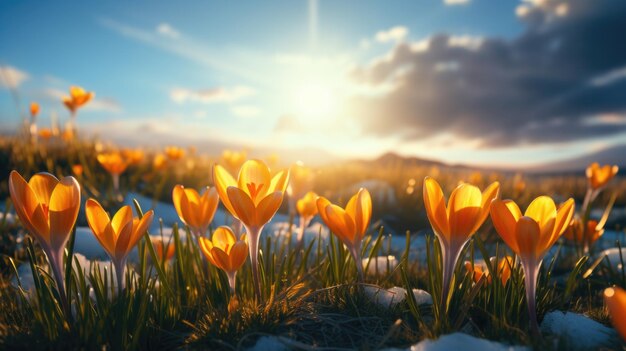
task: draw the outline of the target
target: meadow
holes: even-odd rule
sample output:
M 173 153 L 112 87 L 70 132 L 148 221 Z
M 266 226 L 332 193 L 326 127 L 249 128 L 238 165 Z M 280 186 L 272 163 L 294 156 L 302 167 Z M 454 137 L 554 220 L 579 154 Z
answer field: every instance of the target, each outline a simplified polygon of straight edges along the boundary
M 390 154 L 375 160 L 344 161 L 315 167 L 283 163 L 276 154 L 254 159 L 254 150 L 226 150 L 220 155 L 206 155 L 199 149 L 168 146 L 161 149 L 127 148 L 83 137 L 75 120 L 79 107 L 89 102 L 88 93 L 74 88 L 66 103 L 74 122 L 64 129 L 33 128 L 38 109 L 31 109 L 31 119 L 18 134 L 0 138 L 0 198 L 4 204 L 0 224 L 0 343 L 3 349 L 230 349 L 265 348 L 257 342 L 263 338 L 289 349 L 365 349 L 406 348 L 419 342 L 461 332 L 476 338 L 544 350 L 586 347 L 570 334 L 544 325 L 554 311 L 566 312 L 605 333 L 592 348 L 624 350 L 626 299 L 626 275 L 622 251 L 626 180 L 618 175 L 616 166 L 591 165 L 586 173 L 524 175 L 520 173 L 414 162 Z M 88 239 L 100 256 L 78 251 Z

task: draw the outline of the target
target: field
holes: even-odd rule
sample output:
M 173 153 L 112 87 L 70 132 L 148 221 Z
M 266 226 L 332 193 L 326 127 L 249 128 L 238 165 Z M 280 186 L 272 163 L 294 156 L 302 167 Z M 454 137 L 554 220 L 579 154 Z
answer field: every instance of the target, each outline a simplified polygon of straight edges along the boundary
M 460 332 L 482 339 L 545 350 L 587 345 L 566 331 L 541 325 L 553 311 L 569 311 L 592 326 L 582 338 L 600 340 L 588 348 L 623 349 L 623 345 L 613 328 L 603 295 L 608 287 L 626 288 L 622 254 L 626 180 L 612 174 L 597 187 L 583 172 L 567 174 L 525 174 L 413 162 L 391 154 L 376 160 L 336 162 L 318 167 L 284 164 L 275 155 L 260 161 L 247 161 L 247 152 L 227 151 L 220 155 L 207 155 L 196 149 L 127 149 L 81 138 L 80 134 L 29 137 L 26 132 L 0 140 L 0 198 L 4 202 L 1 232 L 0 343 L 3 349 L 92 349 L 233 349 L 286 347 L 296 349 L 364 349 L 405 348 L 424 340 Z M 32 233 L 40 228 L 24 219 L 30 204 L 11 202 L 11 197 L 30 202 L 19 187 L 21 176 L 26 182 L 38 172 L 48 172 L 59 179 L 72 175 L 80 189 L 71 196 L 77 216 L 65 215 L 67 238 L 53 239 L 65 235 L 50 219 L 48 233 Z M 511 199 L 524 211 L 541 194 L 554 199 L 552 220 L 553 238 L 511 239 L 502 213 L 490 206 L 492 198 Z M 146 228 L 137 219 L 126 234 L 122 221 L 108 225 L 98 207 L 112 215 L 124 206 L 133 213 L 118 216 L 145 216 Z M 447 200 L 454 190 L 458 216 L 454 222 L 439 213 L 438 184 Z M 219 183 L 228 183 L 227 171 L 236 179 L 241 166 L 244 180 L 221 191 Z M 536 293 L 528 296 L 530 269 L 537 268 Z M 468 206 L 485 188 L 498 191 L 482 193 L 483 208 Z M 576 234 L 581 222 L 585 227 L 595 219 L 595 228 Z M 205 189 L 202 200 L 184 189 Z M 44 214 L 59 206 L 48 198 Z M 241 196 L 238 191 L 253 199 L 251 208 Z M 264 193 L 272 200 L 254 199 Z M 259 235 L 258 248 L 249 250 Z M 340 207 L 319 200 L 317 194 Z M 185 186 L 178 194 L 174 189 L 179 184 Z M 116 246 L 106 251 L 111 239 Z

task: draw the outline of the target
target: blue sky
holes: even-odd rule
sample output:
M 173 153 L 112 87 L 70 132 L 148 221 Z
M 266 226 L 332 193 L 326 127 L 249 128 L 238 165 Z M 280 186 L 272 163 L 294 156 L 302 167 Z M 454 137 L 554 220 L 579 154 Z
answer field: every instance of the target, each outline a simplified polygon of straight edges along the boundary
M 21 120 L 8 87 L 19 92 L 21 112 L 31 100 L 42 103 L 41 125 L 49 124 L 53 112 L 63 121 L 68 116 L 59 99 L 72 83 L 96 92 L 96 100 L 79 112 L 78 123 L 83 132 L 121 143 L 152 145 L 158 142 L 256 148 L 267 150 L 296 149 L 319 150 L 343 157 L 374 157 L 389 150 L 452 162 L 528 164 L 577 155 L 591 148 L 600 148 L 623 142 L 623 134 L 602 134 L 600 138 L 574 137 L 553 142 L 548 138 L 534 141 L 521 136 L 520 143 L 506 144 L 440 127 L 412 137 L 391 129 L 383 134 L 380 124 L 396 124 L 392 116 L 404 114 L 388 105 L 372 105 L 373 117 L 359 109 L 374 103 L 393 104 L 392 96 L 409 83 L 410 72 L 434 52 L 432 38 L 444 34 L 450 47 L 455 45 L 469 53 L 481 51 L 486 41 L 513 43 L 530 31 L 528 17 L 538 11 L 558 13 L 555 0 L 549 9 L 538 1 L 440 1 L 340 1 L 171 1 L 149 2 L 5 1 L 0 4 L 0 66 L 11 81 L 0 86 L 0 129 L 13 130 Z M 396 123 L 419 127 L 442 112 L 430 109 L 424 121 L 417 111 Z M 385 79 L 375 81 L 370 77 L 386 62 L 398 63 Z M 458 71 L 458 62 L 452 56 L 432 66 L 441 71 Z M 621 124 L 621 108 L 593 110 L 586 118 L 616 114 Z M 418 63 L 400 61 L 402 48 L 410 48 Z M 430 87 L 408 86 L 413 92 Z M 446 52 L 445 57 L 465 52 Z M 574 4 L 568 13 L 576 14 Z M 529 15 L 519 8 L 527 6 Z

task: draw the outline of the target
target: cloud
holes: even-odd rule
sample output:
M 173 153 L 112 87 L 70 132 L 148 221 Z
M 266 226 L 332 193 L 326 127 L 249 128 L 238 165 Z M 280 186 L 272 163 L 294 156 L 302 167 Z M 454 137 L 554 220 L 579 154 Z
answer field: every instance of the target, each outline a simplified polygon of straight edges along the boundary
M 464 5 L 470 3 L 470 0 L 444 0 L 444 4 L 450 6 L 460 5 Z
M 4 87 L 8 89 L 16 89 L 25 81 L 30 78 L 29 74 L 19 69 L 8 65 L 0 66 L 0 86 Z
M 196 102 L 208 104 L 209 103 L 234 102 L 246 97 L 251 96 L 255 94 L 255 90 L 246 86 L 237 86 L 232 88 L 225 88 L 221 87 L 199 90 L 195 90 L 184 88 L 175 88 L 170 91 L 170 98 L 177 103 Z
M 357 66 L 350 75 L 356 83 L 374 90 L 378 87 L 392 87 L 384 94 L 355 96 L 350 102 L 355 119 L 360 121 L 365 134 L 383 137 L 393 136 L 412 141 L 433 139 L 445 133 L 465 142 L 484 147 L 507 146 L 534 143 L 558 143 L 618 134 L 626 131 L 626 124 L 587 123 L 596 116 L 623 115 L 626 111 L 626 48 L 623 44 L 623 35 L 626 31 L 626 2 L 609 0 L 535 0 L 522 3 L 523 14 L 517 13 L 526 26 L 522 34 L 512 40 L 493 37 L 461 37 L 438 33 L 417 43 L 400 42 L 389 52 L 369 64 Z
M 177 39 L 181 36 L 180 32 L 169 24 L 167 23 L 161 23 L 156 27 L 156 31 L 159 35 L 173 39 Z
M 238 106 L 232 106 L 231 111 L 235 116 L 239 117 L 246 118 L 256 117 L 260 113 L 260 109 L 254 106 L 242 105 Z
M 395 26 L 385 31 L 381 31 L 377 32 L 375 36 L 375 40 L 382 43 L 395 42 L 399 42 L 405 39 L 409 32 L 408 28 L 401 26 Z
M 129 25 L 107 18 L 102 18 L 98 21 L 102 26 L 124 37 L 150 46 L 178 56 L 185 59 L 205 66 L 223 73 L 228 73 L 244 79 L 262 83 L 267 81 L 266 77 L 260 74 L 258 70 L 249 69 L 254 63 L 258 63 L 258 59 L 257 55 L 249 54 L 245 55 L 246 58 L 254 56 L 255 62 L 250 63 L 243 60 L 235 54 L 230 53 L 222 48 L 213 47 L 188 35 L 184 35 L 179 31 L 173 28 L 168 24 L 162 24 L 157 26 L 156 30 L 148 30 Z M 163 40 L 163 36 L 168 34 L 170 39 L 173 33 L 177 34 L 176 40 Z

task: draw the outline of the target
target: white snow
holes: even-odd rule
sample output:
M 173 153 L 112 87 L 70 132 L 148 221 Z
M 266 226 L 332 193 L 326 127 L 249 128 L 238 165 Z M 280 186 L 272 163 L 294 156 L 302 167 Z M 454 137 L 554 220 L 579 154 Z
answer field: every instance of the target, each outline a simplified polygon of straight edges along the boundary
M 541 324 L 541 332 L 551 334 L 566 338 L 567 346 L 579 349 L 595 349 L 610 346 L 612 341 L 616 338 L 616 332 L 612 329 L 601 324 L 581 314 L 570 312 L 553 311 L 546 314 Z
M 288 343 L 288 339 L 282 337 L 272 336 L 262 336 L 257 340 L 256 344 L 252 347 L 247 349 L 247 351 L 263 351 L 267 350 L 278 351 L 287 351 L 291 349 L 285 344 Z
M 375 303 L 383 307 L 388 307 L 390 308 L 402 302 L 406 299 L 407 295 L 406 289 L 399 287 L 395 287 L 388 289 L 381 288 L 377 286 L 369 285 L 365 285 L 364 290 L 365 294 Z M 418 289 L 413 289 L 414 296 L 418 305 L 425 304 L 432 304 L 432 297 L 428 292 Z
M 393 270 L 398 266 L 398 261 L 396 257 L 392 255 L 382 256 L 372 257 L 371 260 L 367 258 L 362 259 L 362 264 L 364 269 L 367 267 L 366 273 L 370 275 L 381 275 L 393 272 Z M 369 261 L 369 266 L 367 265 Z
M 620 255 L 620 248 L 616 247 L 608 249 L 607 249 L 602 252 L 601 255 L 604 255 L 609 262 L 610 266 L 611 266 L 615 269 L 621 270 L 622 268 L 622 260 L 626 261 L 626 249 L 622 249 Z
M 393 348 L 385 349 L 385 351 L 452 351 L 450 350 L 476 351 L 530 351 L 531 349 L 525 346 L 512 346 L 501 343 L 478 338 L 467 334 L 457 332 L 455 333 L 442 336 L 438 339 L 434 340 L 427 339 L 415 344 L 410 347 L 405 349 Z

